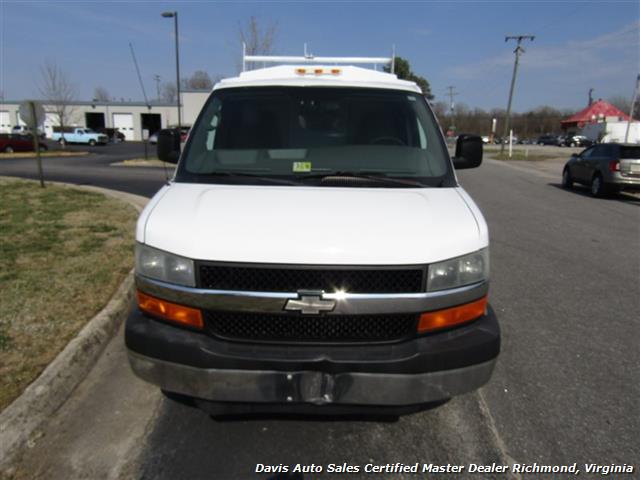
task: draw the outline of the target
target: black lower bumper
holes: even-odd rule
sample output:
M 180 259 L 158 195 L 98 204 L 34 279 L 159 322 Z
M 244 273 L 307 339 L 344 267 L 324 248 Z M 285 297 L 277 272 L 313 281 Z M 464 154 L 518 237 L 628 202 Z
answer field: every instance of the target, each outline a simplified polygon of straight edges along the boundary
M 423 336 L 401 343 L 381 345 L 270 345 L 237 343 L 216 339 L 204 333 L 179 328 L 147 317 L 134 308 L 127 321 L 125 339 L 132 368 L 138 376 L 166 390 L 212 401 L 231 402 L 305 403 L 316 404 L 407 405 L 438 401 L 478 388 L 489 380 L 500 348 L 500 330 L 493 311 L 473 322 L 455 329 Z
M 219 340 L 204 333 L 184 329 L 149 318 L 134 307 L 131 312 L 126 323 L 125 339 L 127 348 L 134 353 L 164 361 L 199 368 L 290 371 L 313 370 L 332 374 L 347 372 L 407 374 L 431 372 L 465 367 L 495 359 L 500 350 L 500 332 L 497 320 L 490 307 L 488 314 L 473 322 L 451 330 L 422 336 L 412 340 L 394 344 L 358 345 L 272 345 L 239 343 Z

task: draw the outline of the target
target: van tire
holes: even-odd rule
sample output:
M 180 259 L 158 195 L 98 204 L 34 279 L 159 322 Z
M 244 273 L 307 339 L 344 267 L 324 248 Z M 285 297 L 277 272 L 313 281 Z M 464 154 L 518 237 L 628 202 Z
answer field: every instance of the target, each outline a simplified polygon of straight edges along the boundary
M 89 145 L 93 147 L 94 146 L 96 145 L 96 141 L 94 139 L 90 139 L 88 143 L 89 143 Z

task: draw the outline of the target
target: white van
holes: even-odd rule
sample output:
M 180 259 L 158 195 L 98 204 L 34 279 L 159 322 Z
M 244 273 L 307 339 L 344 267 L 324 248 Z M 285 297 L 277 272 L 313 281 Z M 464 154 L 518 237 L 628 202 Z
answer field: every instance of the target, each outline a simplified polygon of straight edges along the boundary
M 30 127 L 23 125 L 16 125 L 12 127 L 11 132 L 13 134 L 25 135 L 29 135 L 32 133 L 32 129 Z M 44 138 L 45 136 L 44 132 L 39 128 L 38 129 L 38 135 L 40 138 Z
M 394 74 L 339 63 L 392 63 L 391 59 L 290 58 L 246 57 L 246 61 L 300 62 L 245 72 L 216 84 L 180 154 L 180 136 L 170 129 L 159 132 L 158 149 L 160 159 L 179 162 L 174 178 L 153 197 L 139 218 L 136 234 L 136 275 L 137 303 L 126 324 L 126 341 L 131 365 L 137 376 L 159 386 L 173 398 L 191 399 L 212 413 L 283 410 L 291 413 L 382 412 L 402 413 L 417 410 L 480 387 L 490 379 L 500 348 L 500 328 L 487 300 L 489 285 L 489 234 L 481 211 L 458 183 L 454 169 L 476 167 L 482 160 L 482 138 L 460 134 L 455 158 L 450 157 L 435 116 L 415 83 L 398 79 Z

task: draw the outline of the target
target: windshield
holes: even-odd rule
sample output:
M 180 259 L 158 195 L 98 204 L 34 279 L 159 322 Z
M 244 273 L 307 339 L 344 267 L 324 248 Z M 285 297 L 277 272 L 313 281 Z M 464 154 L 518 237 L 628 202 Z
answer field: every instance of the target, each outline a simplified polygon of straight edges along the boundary
M 287 180 L 287 184 L 312 184 L 313 180 L 332 175 L 351 176 L 366 176 L 370 179 L 408 179 L 411 186 L 439 186 L 454 182 L 448 154 L 434 117 L 421 94 L 393 90 L 350 88 L 274 87 L 254 87 L 241 89 L 224 89 L 213 92 L 192 132 L 178 169 L 176 181 L 195 182 L 238 183 L 238 177 L 242 176 L 241 183 L 264 183 L 265 179 Z M 403 186 L 400 181 L 390 182 L 386 186 Z

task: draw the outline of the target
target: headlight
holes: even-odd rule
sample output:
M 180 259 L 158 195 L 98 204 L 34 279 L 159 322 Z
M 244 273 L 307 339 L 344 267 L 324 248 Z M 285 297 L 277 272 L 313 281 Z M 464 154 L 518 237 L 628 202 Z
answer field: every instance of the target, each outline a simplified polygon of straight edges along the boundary
M 428 268 L 428 274 L 427 291 L 435 291 L 459 287 L 489 279 L 489 255 L 488 248 L 466 255 L 449 260 L 432 264 Z
M 193 260 L 175 255 L 141 244 L 136 244 L 135 251 L 135 267 L 136 273 L 150 278 L 171 283 L 188 286 L 195 286 L 194 264 Z

